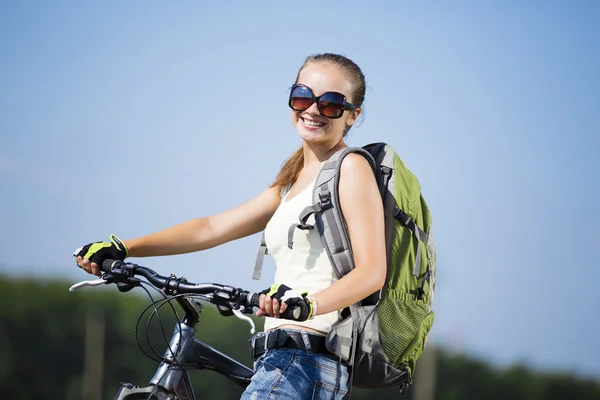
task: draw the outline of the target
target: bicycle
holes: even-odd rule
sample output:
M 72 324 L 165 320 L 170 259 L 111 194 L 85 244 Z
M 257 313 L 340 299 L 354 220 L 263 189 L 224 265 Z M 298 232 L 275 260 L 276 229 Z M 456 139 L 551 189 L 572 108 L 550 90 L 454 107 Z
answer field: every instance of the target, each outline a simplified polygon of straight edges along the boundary
M 186 314 L 176 323 L 174 332 L 155 373 L 146 387 L 140 387 L 131 383 L 121 383 L 114 400 L 148 400 L 153 398 L 159 400 L 196 400 L 188 371 L 206 369 L 219 373 L 244 388 L 249 385 L 253 374 L 253 370 L 205 343 L 195 337 L 196 329 L 203 306 L 198 300 L 205 301 L 216 305 L 220 313 L 226 316 L 233 315 L 251 324 L 250 334 L 255 334 L 254 321 L 245 314 L 251 314 L 254 308 L 259 306 L 259 294 L 225 285 L 210 283 L 195 283 L 173 276 L 162 276 L 150 269 L 133 263 L 114 260 L 105 260 L 100 269 L 105 273 L 98 279 L 79 282 L 70 287 L 71 292 L 81 287 L 116 283 L 122 293 L 147 283 L 163 292 L 165 298 L 161 300 L 162 304 L 158 307 L 153 300 L 154 312 L 158 313 L 159 307 L 175 299 Z M 301 312 L 298 307 L 291 312 L 296 319 Z M 136 275 L 147 279 L 141 281 Z

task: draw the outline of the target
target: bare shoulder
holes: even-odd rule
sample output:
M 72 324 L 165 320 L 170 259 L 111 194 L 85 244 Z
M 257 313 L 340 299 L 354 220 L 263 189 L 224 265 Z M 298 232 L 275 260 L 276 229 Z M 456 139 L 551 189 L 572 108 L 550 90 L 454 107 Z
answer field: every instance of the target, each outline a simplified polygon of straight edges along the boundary
M 375 175 L 370 163 L 363 155 L 355 153 L 350 153 L 344 159 L 341 166 L 339 187 L 340 199 L 340 204 L 343 212 L 347 218 L 352 214 L 359 212 L 366 207 L 378 209 L 381 201 Z
M 340 176 L 340 182 L 353 182 L 358 181 L 358 183 L 363 183 L 366 181 L 370 181 L 375 182 L 375 178 L 372 167 L 365 157 L 360 154 L 355 153 L 351 153 L 346 156 L 342 162 Z

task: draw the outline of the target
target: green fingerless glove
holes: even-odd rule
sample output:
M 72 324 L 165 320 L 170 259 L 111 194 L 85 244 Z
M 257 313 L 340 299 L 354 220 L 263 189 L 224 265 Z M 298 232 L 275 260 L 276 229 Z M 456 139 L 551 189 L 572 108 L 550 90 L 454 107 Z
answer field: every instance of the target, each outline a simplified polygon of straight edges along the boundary
M 110 242 L 96 242 L 88 244 L 76 250 L 73 255 L 76 257 L 80 256 L 85 259 L 87 259 L 101 267 L 104 260 L 111 259 L 123 261 L 128 255 L 128 250 L 122 241 L 114 235 L 110 235 Z

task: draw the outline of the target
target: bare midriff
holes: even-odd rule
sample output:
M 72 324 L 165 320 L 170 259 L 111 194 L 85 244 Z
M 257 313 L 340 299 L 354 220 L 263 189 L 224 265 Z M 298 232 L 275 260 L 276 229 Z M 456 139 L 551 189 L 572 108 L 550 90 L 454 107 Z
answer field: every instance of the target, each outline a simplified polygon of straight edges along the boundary
M 328 333 L 311 328 L 299 325 L 284 324 L 276 327 L 270 330 L 280 329 L 301 330 L 319 334 L 321 335 L 325 335 Z

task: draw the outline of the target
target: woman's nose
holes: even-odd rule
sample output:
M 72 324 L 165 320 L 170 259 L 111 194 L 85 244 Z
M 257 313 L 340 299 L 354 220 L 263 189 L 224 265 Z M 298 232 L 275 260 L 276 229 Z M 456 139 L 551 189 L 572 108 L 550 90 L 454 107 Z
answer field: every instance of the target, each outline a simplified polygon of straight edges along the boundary
M 315 102 L 305 111 L 311 115 L 319 115 L 321 114 L 319 109 L 318 108 L 317 102 Z

